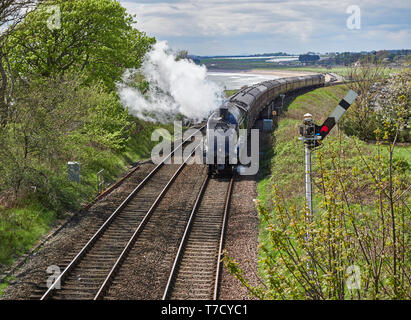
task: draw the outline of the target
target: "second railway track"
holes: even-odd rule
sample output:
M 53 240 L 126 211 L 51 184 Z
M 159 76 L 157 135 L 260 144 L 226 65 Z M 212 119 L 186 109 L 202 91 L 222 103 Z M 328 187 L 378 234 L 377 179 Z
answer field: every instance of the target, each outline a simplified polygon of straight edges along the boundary
M 221 252 L 223 247 L 224 236 L 234 177 L 229 178 L 217 179 L 211 179 L 207 178 L 204 183 L 189 221 L 187 225 L 185 233 L 183 237 L 169 277 L 168 283 L 163 295 L 163 299 L 182 300 L 209 300 L 218 298 L 218 294 Z

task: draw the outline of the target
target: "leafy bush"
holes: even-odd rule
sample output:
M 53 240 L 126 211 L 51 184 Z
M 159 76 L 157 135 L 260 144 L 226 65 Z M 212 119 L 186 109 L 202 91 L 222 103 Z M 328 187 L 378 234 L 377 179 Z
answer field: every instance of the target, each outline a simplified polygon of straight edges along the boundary
M 389 138 L 392 142 L 397 132 L 397 141 L 410 142 L 411 107 L 410 103 L 411 99 L 411 92 L 410 71 L 405 69 L 398 73 L 390 75 L 389 78 L 385 78 L 384 69 L 366 67 L 357 69 L 353 80 L 359 81 L 350 85 L 360 95 L 341 121 L 345 133 L 351 136 L 356 136 L 363 140 L 370 141 Z M 388 133 L 387 137 L 381 136 L 381 132 Z
M 63 193 L 52 196 L 54 190 L 59 188 L 57 183 L 52 183 L 53 179 L 60 176 L 67 176 L 62 171 L 68 161 L 81 161 L 85 166 L 105 150 L 118 151 L 124 149 L 133 126 L 126 111 L 122 108 L 115 95 L 104 91 L 103 87 L 97 84 L 86 87 L 82 86 L 78 77 L 71 75 L 60 77 L 53 77 L 45 79 L 36 79 L 20 87 L 13 106 L 13 120 L 0 130 L 0 157 L 1 161 L 0 170 L 0 190 L 7 190 L 11 188 L 14 192 L 15 199 L 19 198 L 20 192 L 27 193 L 32 186 L 36 186 L 41 193 L 44 188 L 44 193 L 50 195 L 50 204 L 56 205 L 57 198 L 67 204 L 74 200 L 64 201 Z M 66 189 L 61 179 L 62 188 Z
M 24 208 L 18 209 L 11 211 L 0 207 L 0 264 L 10 264 L 15 256 L 23 253 L 32 246 L 35 241 L 49 229 L 49 226 L 56 216 L 54 211 L 45 209 L 38 203 L 34 204 L 32 203 L 24 206 Z
M 390 151 L 381 146 L 373 151 L 367 148 L 356 139 L 342 140 L 331 138 L 318 153 L 319 160 L 315 169 L 316 175 L 315 184 L 319 189 L 314 216 L 310 218 L 309 212 L 295 199 L 284 199 L 280 190 L 281 186 L 274 185 L 271 194 L 271 203 L 267 204 L 257 201 L 257 207 L 264 231 L 266 241 L 260 244 L 261 254 L 260 266 L 264 281 L 264 286 L 252 287 L 235 261 L 226 255 L 226 266 L 249 290 L 251 294 L 262 299 L 409 299 L 411 286 L 408 276 L 409 272 L 409 227 L 411 216 L 407 206 L 410 172 L 407 165 L 398 167 L 397 164 L 406 163 L 406 158 L 396 162 L 390 162 Z

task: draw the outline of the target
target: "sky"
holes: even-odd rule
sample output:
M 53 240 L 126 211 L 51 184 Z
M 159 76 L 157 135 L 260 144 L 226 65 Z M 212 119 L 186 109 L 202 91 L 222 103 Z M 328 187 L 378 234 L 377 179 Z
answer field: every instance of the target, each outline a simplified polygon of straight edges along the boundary
M 202 55 L 235 55 L 280 52 L 299 54 L 309 52 L 321 52 L 366 51 L 388 49 L 411 49 L 411 0 L 292 0 L 288 1 L 276 0 L 129 0 L 119 0 L 129 13 L 136 15 L 136 27 L 159 40 L 166 40 L 173 50 L 188 50 L 189 54 Z

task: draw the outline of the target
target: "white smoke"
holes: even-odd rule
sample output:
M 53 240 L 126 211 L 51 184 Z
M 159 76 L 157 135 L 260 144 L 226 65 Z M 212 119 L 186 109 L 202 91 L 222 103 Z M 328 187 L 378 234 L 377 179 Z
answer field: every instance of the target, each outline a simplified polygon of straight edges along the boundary
M 184 59 L 177 61 L 175 56 L 170 52 L 166 41 L 156 42 L 151 51 L 146 54 L 142 66 L 139 70 L 127 70 L 123 76 L 123 82 L 117 84 L 118 92 L 123 106 L 128 108 L 129 112 L 133 115 L 147 121 L 171 122 L 177 114 L 181 114 L 185 117 L 194 121 L 198 122 L 207 117 L 223 100 L 223 89 L 216 84 L 206 79 L 207 73 L 205 66 L 199 66 L 189 60 Z M 145 80 L 149 82 L 149 90 L 144 95 L 131 84 L 137 72 L 144 76 Z

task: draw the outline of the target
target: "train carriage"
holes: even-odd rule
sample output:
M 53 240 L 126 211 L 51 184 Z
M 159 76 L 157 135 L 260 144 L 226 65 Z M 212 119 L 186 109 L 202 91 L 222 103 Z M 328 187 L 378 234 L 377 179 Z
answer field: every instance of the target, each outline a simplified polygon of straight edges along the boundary
M 213 132 L 212 142 L 209 138 L 210 129 L 214 131 L 218 128 L 224 128 L 223 132 L 229 128 L 234 129 L 238 138 L 238 129 L 247 129 L 249 133 L 255 122 L 258 118 L 262 110 L 266 107 L 282 94 L 292 91 L 307 87 L 312 87 L 323 86 L 325 82 L 325 76 L 321 74 L 286 78 L 269 81 L 266 81 L 249 87 L 243 88 L 229 98 L 227 102 L 216 110 L 210 117 L 207 123 L 207 139 L 205 152 L 211 148 L 214 150 L 214 156 L 216 157 L 217 152 L 220 147 L 218 146 Z M 225 157 L 227 160 L 225 164 L 218 164 L 215 157 L 213 164 L 208 164 L 209 174 L 228 172 L 232 173 L 236 171 L 237 166 L 229 162 L 230 155 L 227 147 L 224 152 L 226 152 Z M 227 144 L 226 138 L 224 138 L 225 144 Z M 238 149 L 236 153 L 238 156 Z

